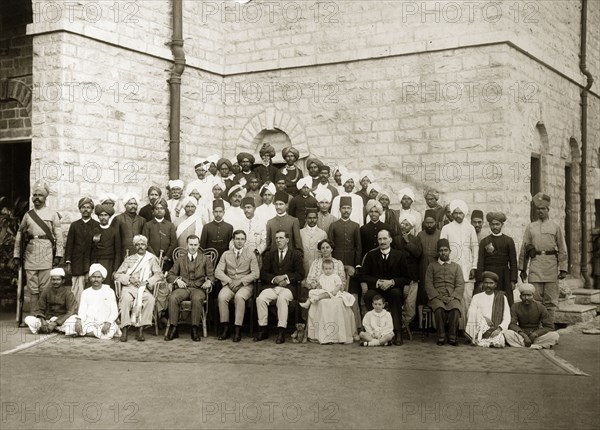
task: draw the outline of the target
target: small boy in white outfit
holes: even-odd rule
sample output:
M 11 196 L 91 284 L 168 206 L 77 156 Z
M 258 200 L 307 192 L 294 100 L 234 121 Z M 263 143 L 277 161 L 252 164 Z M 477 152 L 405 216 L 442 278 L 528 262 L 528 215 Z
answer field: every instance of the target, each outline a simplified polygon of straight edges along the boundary
M 365 331 L 360 333 L 361 346 L 384 346 L 389 344 L 392 340 L 394 336 L 393 325 L 393 321 L 390 313 L 384 309 L 385 301 L 383 297 L 379 294 L 374 296 L 372 303 L 373 309 L 366 314 L 363 319 L 363 326 Z

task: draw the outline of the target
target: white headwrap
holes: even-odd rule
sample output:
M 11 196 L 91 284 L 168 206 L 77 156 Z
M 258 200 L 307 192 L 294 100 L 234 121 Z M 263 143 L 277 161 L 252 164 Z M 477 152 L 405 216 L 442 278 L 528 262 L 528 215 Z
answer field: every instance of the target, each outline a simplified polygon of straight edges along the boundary
M 106 279 L 108 273 L 106 269 L 100 264 L 96 263 L 91 265 L 88 274 L 90 276 L 94 274 L 96 272 L 100 272 L 104 280 L 105 279 Z
M 231 187 L 231 188 L 228 192 L 228 196 L 231 196 L 236 193 L 241 193 L 241 197 L 243 198 L 246 194 L 247 191 L 242 185 L 238 184 Z
M 215 176 L 211 183 L 211 191 L 215 186 L 219 186 L 223 192 L 226 188 L 226 186 L 222 178 L 217 176 Z
M 195 206 L 197 207 L 198 206 L 198 202 L 197 199 L 191 196 L 187 196 L 181 200 L 181 207 L 184 208 L 189 204 L 191 203 Z
M 333 198 L 332 192 L 328 189 L 321 189 L 323 190 L 319 190 L 315 196 L 317 202 L 321 202 L 326 201 L 330 203 L 332 202 L 332 198 Z
M 103 193 L 98 197 L 99 204 L 103 204 L 107 201 L 110 200 L 114 203 L 116 204 L 118 200 L 118 196 L 112 193 Z
M 535 286 L 529 283 L 524 283 L 519 286 L 519 291 L 521 294 L 525 292 L 529 292 L 533 294 L 535 294 Z
M 462 211 L 465 216 L 468 214 L 468 206 L 465 201 L 458 199 L 454 199 L 456 200 L 452 200 L 449 204 L 450 210 L 450 212 L 454 212 L 454 210 L 458 208 Z
M 347 181 L 351 179 L 354 181 L 354 185 L 356 186 L 357 184 L 357 180 L 356 175 L 350 172 L 344 172 L 346 173 L 342 173 L 341 181 L 342 185 L 343 186 Z
M 379 184 L 371 183 L 367 188 L 367 193 L 369 194 L 374 190 L 378 192 L 379 194 L 381 187 L 380 188 Z
M 406 187 L 408 188 L 404 188 L 399 191 L 399 198 L 400 200 L 405 196 L 409 197 L 414 203 L 415 199 L 415 196 L 414 191 L 410 188 Z
M 383 208 L 380 202 L 374 199 L 371 199 L 367 201 L 366 206 L 366 210 L 368 214 L 371 210 L 371 209 L 376 208 L 380 215 L 383 211 Z
M 305 176 L 297 181 L 296 185 L 298 190 L 301 190 L 304 186 L 308 186 L 310 188 L 312 184 L 312 178 L 309 176 Z
M 218 155 L 214 154 L 210 156 L 209 156 L 206 161 L 208 161 L 209 164 L 214 163 L 216 166 L 216 164 L 220 158 Z
M 417 221 L 416 222 L 416 217 L 412 214 L 406 211 L 400 215 L 399 218 L 399 222 L 402 223 L 403 221 L 407 221 L 410 225 L 414 227 Z
M 373 183 L 375 180 L 375 178 L 371 170 L 364 170 L 360 172 L 360 174 L 359 181 L 366 177 Z
M 64 278 L 65 276 L 65 272 L 63 268 L 52 268 L 50 272 L 50 276 L 60 276 Z
M 138 243 L 139 242 L 143 242 L 146 244 L 148 244 L 148 239 L 146 236 L 139 234 L 141 235 L 136 235 L 133 237 L 132 244 L 134 245 Z
M 270 182 L 268 184 L 266 183 L 262 185 L 259 191 L 259 193 L 262 197 L 263 192 L 265 189 L 269 191 L 274 195 L 276 192 L 276 188 L 274 183 Z
M 183 181 L 178 179 L 179 180 L 170 180 L 168 184 L 170 189 L 176 188 L 180 188 L 183 189 L 184 187 L 184 183 Z
M 141 200 L 140 199 L 135 193 L 131 192 L 130 192 L 123 195 L 123 205 L 127 204 L 130 200 L 134 199 L 135 200 L 137 204 L 139 204 Z

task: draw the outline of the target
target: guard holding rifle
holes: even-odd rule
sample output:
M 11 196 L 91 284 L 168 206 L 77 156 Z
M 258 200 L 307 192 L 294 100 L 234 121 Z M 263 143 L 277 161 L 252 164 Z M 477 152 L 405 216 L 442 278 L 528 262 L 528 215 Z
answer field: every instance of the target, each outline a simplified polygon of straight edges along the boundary
M 32 188 L 32 200 L 34 207 L 26 213 L 16 234 L 14 252 L 14 262 L 21 271 L 21 264 L 25 270 L 26 280 L 30 295 L 30 313 L 36 315 L 39 311 L 38 301 L 40 292 L 50 284 L 50 269 L 60 263 L 63 253 L 63 237 L 58 213 L 46 207 L 46 199 L 49 193 L 49 186 L 42 182 L 36 182 Z M 18 315 L 20 324 L 22 317 L 22 296 L 23 286 L 19 285 L 19 296 Z
M 564 236 L 558 224 L 549 219 L 549 209 L 551 198 L 545 194 L 539 193 L 532 198 L 539 219 L 531 223 L 525 229 L 519 260 L 519 267 L 521 271 L 521 278 L 524 283 L 527 281 L 535 287 L 534 299 L 544 304 L 548 311 L 553 322 L 554 320 L 554 313 L 558 306 L 559 292 L 558 279 L 564 279 L 567 274 L 568 258 Z

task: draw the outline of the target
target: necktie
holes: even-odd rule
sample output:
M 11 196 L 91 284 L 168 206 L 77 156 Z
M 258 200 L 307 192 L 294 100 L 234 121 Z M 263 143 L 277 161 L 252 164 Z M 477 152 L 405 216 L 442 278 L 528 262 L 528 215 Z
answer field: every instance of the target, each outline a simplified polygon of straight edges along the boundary
M 239 263 L 240 253 L 238 250 L 236 253 L 236 261 L 238 261 Z
M 280 263 L 282 262 L 284 257 L 283 252 L 284 251 L 280 251 L 280 257 L 279 261 Z
M 195 257 L 192 255 L 191 258 L 191 262 L 194 262 Z

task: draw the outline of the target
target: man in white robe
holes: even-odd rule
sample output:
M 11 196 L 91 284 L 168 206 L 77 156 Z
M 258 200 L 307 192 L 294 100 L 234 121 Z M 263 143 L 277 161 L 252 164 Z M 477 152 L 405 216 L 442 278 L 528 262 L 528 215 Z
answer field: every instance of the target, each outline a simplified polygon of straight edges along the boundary
M 415 218 L 415 223 L 410 233 L 415 237 L 421 230 L 422 223 L 423 219 L 421 213 L 413 208 L 412 207 L 415 200 L 415 195 L 413 190 L 409 188 L 404 188 L 399 191 L 399 196 L 401 204 L 401 207 L 399 211 L 399 219 L 403 219 L 405 216 L 410 215 Z
M 344 189 L 340 194 L 333 199 L 331 210 L 331 214 L 341 220 L 340 203 L 340 198 L 344 196 L 352 198 L 352 212 L 349 219 L 355 222 L 362 226 L 364 225 L 364 202 L 360 195 L 354 193 L 354 191 L 356 180 L 356 176 L 349 172 L 343 174 L 341 179 Z
M 224 221 L 228 223 L 233 226 L 233 230 L 243 229 L 244 220 L 246 219 L 243 209 L 241 207 L 241 203 L 246 193 L 245 188 L 241 185 L 237 184 L 232 187 L 229 191 L 228 195 L 230 202 L 230 207 L 225 210 Z
M 273 201 L 276 190 L 275 184 L 271 182 L 267 182 L 261 186 L 259 193 L 262 198 L 263 204 L 257 207 L 255 212 L 255 216 L 260 222 L 266 226 L 267 222 L 271 219 L 275 217 L 277 214 Z
M 201 236 L 203 226 L 209 221 L 203 218 L 202 210 L 198 211 L 199 204 L 197 200 L 193 197 L 188 196 L 183 199 L 182 203 L 185 215 L 179 217 L 175 222 L 178 247 L 187 247 L 187 238 L 191 235 Z

